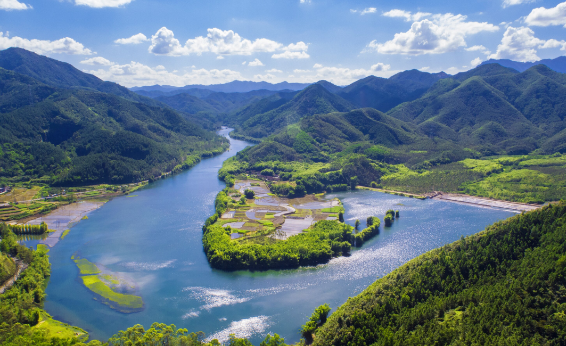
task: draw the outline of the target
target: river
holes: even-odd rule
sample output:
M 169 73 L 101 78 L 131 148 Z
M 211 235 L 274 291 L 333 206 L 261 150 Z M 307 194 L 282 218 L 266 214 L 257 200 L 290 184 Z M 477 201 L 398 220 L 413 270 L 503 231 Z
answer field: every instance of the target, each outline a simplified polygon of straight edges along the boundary
M 422 253 L 480 231 L 488 225 L 513 215 L 509 212 L 433 200 L 424 201 L 369 191 L 358 191 L 333 194 L 327 197 L 340 197 L 346 208 L 346 221 L 351 224 L 358 218 L 363 221 L 372 214 L 382 218 L 387 209 L 399 209 L 401 216 L 391 228 L 382 228 L 382 233 L 348 257 L 335 259 L 325 265 L 294 270 L 258 272 L 224 272 L 211 269 L 201 246 L 202 226 L 207 217 L 214 213 L 214 198 L 225 184 L 217 179 L 217 172 L 224 161 L 250 144 L 232 138 L 230 151 L 203 161 L 188 171 L 154 183 L 142 190 L 135 192 L 136 197 L 117 197 L 89 214 L 88 220 L 81 221 L 48 253 L 53 267 L 44 308 L 55 318 L 87 330 L 92 339 L 106 339 L 119 331 L 140 323 L 147 328 L 154 322 L 162 322 L 195 331 L 204 331 L 207 336 L 224 340 L 232 333 L 249 338 L 256 346 L 267 333 L 279 333 L 290 343 L 300 340 L 299 328 L 317 306 L 327 302 L 334 309 L 361 291 L 375 280 Z M 112 271 L 128 277 L 135 283 L 145 303 L 144 311 L 128 314 L 121 313 L 93 299 L 93 294 L 78 280 L 78 269 L 70 257 L 75 253 Z M 228 129 L 220 132 L 227 137 Z

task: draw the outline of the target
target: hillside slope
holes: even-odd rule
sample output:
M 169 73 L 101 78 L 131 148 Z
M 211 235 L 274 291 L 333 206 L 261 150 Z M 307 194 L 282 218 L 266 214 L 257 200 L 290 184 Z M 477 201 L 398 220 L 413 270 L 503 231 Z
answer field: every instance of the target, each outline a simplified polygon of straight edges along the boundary
M 562 203 L 517 216 L 489 227 L 484 231 L 418 257 L 377 281 L 356 297 L 350 299 L 334 313 L 316 334 L 314 345 L 449 345 L 494 345 L 503 344 L 526 345 L 560 345 L 566 343 L 566 203 Z
M 14 182 L 31 180 L 60 185 L 79 185 L 99 183 L 119 183 L 134 182 L 157 176 L 182 164 L 190 154 L 198 156 L 223 150 L 226 140 L 188 121 L 180 114 L 168 108 L 154 107 L 108 93 L 99 92 L 89 88 L 58 88 L 47 85 L 33 78 L 0 68 L 0 118 L 0 180 Z

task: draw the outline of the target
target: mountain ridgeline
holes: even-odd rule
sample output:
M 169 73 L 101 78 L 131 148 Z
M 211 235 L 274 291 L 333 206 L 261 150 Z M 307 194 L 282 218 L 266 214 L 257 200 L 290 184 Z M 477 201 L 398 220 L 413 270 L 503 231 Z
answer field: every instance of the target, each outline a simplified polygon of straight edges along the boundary
M 226 140 L 189 121 L 181 114 L 159 102 L 136 94 L 114 83 L 109 83 L 75 69 L 70 65 L 17 48 L 11 48 L 0 52 L 0 124 L 0 180 L 11 182 L 32 181 L 58 185 L 80 185 L 100 183 L 131 183 L 158 176 L 182 165 L 189 156 L 207 156 L 225 149 L 227 145 Z

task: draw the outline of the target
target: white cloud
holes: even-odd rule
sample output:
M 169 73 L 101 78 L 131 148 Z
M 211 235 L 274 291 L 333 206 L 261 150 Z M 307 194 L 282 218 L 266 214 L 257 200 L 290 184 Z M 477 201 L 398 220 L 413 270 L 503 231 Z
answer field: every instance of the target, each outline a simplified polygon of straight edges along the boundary
M 322 65 L 317 63 L 312 67 L 316 69 L 321 68 L 324 66 Z
M 552 39 L 548 40 L 542 45 L 538 47 L 542 49 L 555 48 L 561 48 L 561 50 L 565 51 L 566 49 L 566 41 L 564 40 L 559 41 L 555 39 Z
M 283 73 L 283 71 L 279 70 L 274 68 L 274 69 L 267 70 L 266 72 L 269 73 Z
M 504 34 L 501 43 L 498 45 L 497 52 L 489 56 L 490 59 L 510 59 L 523 62 L 527 61 L 531 62 L 541 60 L 537 55 L 537 50 L 535 49 L 545 44 L 546 41 L 536 38 L 533 31 L 530 28 L 524 27 L 517 28 L 509 27 Z
M 24 3 L 22 3 L 17 0 L 0 0 L 0 10 L 8 10 L 6 11 L 15 10 L 23 10 L 32 9 L 33 7 Z
M 449 13 L 445 14 L 437 14 L 430 16 L 430 19 L 414 22 L 409 31 L 395 34 L 393 39 L 384 43 L 378 43 L 374 40 L 368 44 L 367 50 L 375 50 L 380 53 L 387 54 L 419 55 L 426 54 L 440 54 L 456 50 L 467 45 L 465 40 L 467 36 L 476 34 L 484 31 L 491 32 L 499 30 L 498 26 L 484 22 L 472 22 L 466 21 L 467 16 L 463 15 L 455 15 Z
M 525 19 L 525 23 L 531 26 L 540 26 L 563 25 L 566 29 L 566 2 L 562 2 L 553 8 L 546 8 L 542 7 L 533 9 L 529 15 Z
M 362 15 L 376 13 L 377 11 L 377 9 L 373 7 L 368 7 L 370 8 L 366 8 L 360 11 L 351 9 L 350 12 L 353 13 L 358 13 L 359 11 L 360 15 Z
M 476 45 L 468 48 L 466 48 L 466 51 L 479 51 L 483 53 L 483 54 L 490 55 L 491 53 L 485 46 L 481 45 Z
M 418 70 L 422 71 L 426 71 L 430 70 L 430 67 L 428 66 L 424 67 L 422 67 Z
M 203 53 L 208 52 L 220 55 L 249 55 L 260 52 L 269 52 L 284 51 L 275 58 L 299 58 L 310 57 L 305 53 L 309 46 L 303 42 L 299 42 L 285 46 L 283 44 L 264 38 L 259 38 L 253 41 L 243 38 L 239 35 L 231 30 L 221 30 L 216 28 L 208 29 L 208 33 L 206 37 L 200 36 L 186 41 L 183 46 L 174 36 L 174 32 L 162 26 L 152 37 L 149 51 L 154 54 L 158 55 L 181 56 L 193 54 L 201 55 Z
M 115 8 L 123 6 L 128 4 L 132 2 L 134 0 L 75 0 L 75 4 L 77 5 L 81 5 L 90 7 L 95 8 L 100 8 L 111 7 Z
M 431 13 L 423 12 L 418 12 L 414 14 L 413 15 L 410 11 L 406 11 L 397 9 L 393 9 L 393 10 L 383 13 L 383 16 L 395 18 L 403 18 L 408 22 L 413 21 L 417 21 L 425 17 L 431 16 L 432 14 Z
M 371 71 L 379 72 L 380 71 L 386 71 L 390 70 L 391 66 L 388 64 L 378 63 L 376 64 L 371 66 Z
M 80 43 L 71 38 L 68 37 L 53 41 L 33 39 L 31 40 L 15 36 L 16 37 L 10 37 L 2 32 L 0 32 L 0 50 L 6 49 L 12 47 L 17 47 L 32 51 L 38 54 L 46 55 L 51 54 L 62 54 L 85 55 L 93 55 L 92 51 L 86 48 Z
M 285 52 L 277 54 L 272 55 L 273 60 L 274 59 L 307 59 L 311 57 L 304 51 L 300 52 L 297 52 L 285 51 Z
M 254 75 L 254 79 L 264 81 L 268 80 L 272 80 L 276 78 L 276 76 L 271 74 L 267 74 L 263 75 L 259 74 L 258 75 Z
M 510 6 L 522 4 L 531 3 L 537 1 L 535 0 L 503 0 L 502 6 L 505 8 Z
M 221 60 L 225 59 L 224 56 L 220 55 L 219 54 L 216 58 L 217 60 Z
M 475 67 L 482 63 L 482 59 L 478 57 L 476 58 L 475 59 L 471 61 L 471 66 L 474 67 Z
M 86 71 L 85 72 L 93 74 L 104 80 L 113 81 L 128 87 L 159 84 L 164 85 L 182 86 L 190 84 L 214 84 L 225 83 L 236 80 L 247 80 L 239 72 L 227 69 L 222 70 L 214 69 L 210 70 L 202 69 L 193 69 L 189 72 L 183 74 L 179 74 L 175 71 L 170 72 L 160 66 L 153 68 L 140 63 L 132 61 L 130 64 L 120 65 L 115 64 L 105 69 Z
M 311 0 L 300 0 L 300 3 L 311 3 Z
M 264 66 L 264 65 L 260 60 L 256 58 L 255 60 L 248 63 L 248 66 L 256 67 L 259 66 Z
M 313 72 L 310 70 L 304 70 L 300 69 L 296 69 L 292 71 L 296 74 L 301 74 Z
M 92 57 L 94 58 L 86 59 L 80 62 L 82 64 L 89 65 L 106 66 L 110 66 L 116 64 L 102 57 Z
M 142 33 L 138 33 L 138 34 L 132 36 L 128 38 L 123 38 L 115 40 L 114 42 L 118 44 L 139 44 L 150 40 Z

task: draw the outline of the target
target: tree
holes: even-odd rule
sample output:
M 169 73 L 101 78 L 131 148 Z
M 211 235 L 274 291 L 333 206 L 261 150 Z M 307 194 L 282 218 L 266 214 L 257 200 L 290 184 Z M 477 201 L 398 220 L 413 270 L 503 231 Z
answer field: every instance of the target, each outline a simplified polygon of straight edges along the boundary
M 248 189 L 246 189 L 244 193 L 246 198 L 249 199 L 254 199 L 255 195 L 255 191 Z
M 246 204 L 246 198 L 245 196 L 241 196 L 240 200 L 239 200 L 241 204 Z
M 355 229 L 358 230 L 361 223 L 359 219 L 358 218 L 355 222 Z
M 341 210 L 339 213 L 339 221 L 343 223 L 344 221 L 344 214 Z
M 288 346 L 284 343 L 284 339 L 277 334 L 274 334 L 274 336 L 268 335 L 267 336 L 260 344 L 260 346 Z M 240 344 L 243 346 L 247 346 L 248 344 Z M 250 343 L 249 343 L 250 346 L 252 344 Z
M 313 335 L 317 329 L 326 323 L 328 315 L 331 310 L 330 306 L 327 304 L 323 304 L 315 309 L 315 310 L 305 325 L 302 326 L 301 331 L 303 337 L 304 337 L 307 344 L 311 344 L 313 341 Z

